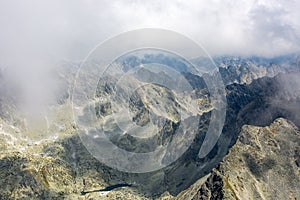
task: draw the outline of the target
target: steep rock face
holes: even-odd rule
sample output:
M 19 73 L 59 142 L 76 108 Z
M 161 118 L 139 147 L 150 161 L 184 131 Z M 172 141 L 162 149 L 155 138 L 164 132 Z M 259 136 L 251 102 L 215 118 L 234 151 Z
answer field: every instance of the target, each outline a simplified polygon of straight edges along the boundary
M 237 142 L 230 150 L 229 154 L 225 157 L 217 169 L 214 170 L 210 176 L 197 192 L 193 199 L 284 199 L 296 199 L 300 197 L 300 175 L 299 158 L 300 134 L 299 129 L 283 118 L 278 118 L 270 126 L 262 127 L 244 125 Z
M 299 160 L 299 156 L 300 134 L 299 130 L 293 125 L 281 118 L 276 120 L 268 127 L 264 127 L 244 126 L 238 141 L 235 146 L 231 149 L 229 154 L 225 158 L 221 168 L 224 173 L 224 188 L 226 188 L 224 195 L 225 198 L 251 199 L 294 199 L 300 197 L 300 169 L 297 165 L 297 160 Z

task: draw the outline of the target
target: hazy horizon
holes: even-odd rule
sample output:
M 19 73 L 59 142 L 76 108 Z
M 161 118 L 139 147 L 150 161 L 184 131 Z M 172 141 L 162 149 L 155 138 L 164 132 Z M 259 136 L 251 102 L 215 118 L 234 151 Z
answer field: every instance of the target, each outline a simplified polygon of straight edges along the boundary
M 300 2 L 293 0 L 286 1 L 278 0 L 262 0 L 222 1 L 218 0 L 210 1 L 160 1 L 156 0 L 151 2 L 136 0 L 124 1 L 118 0 L 113 2 L 106 0 L 96 1 L 92 0 L 84 1 L 37 1 L 32 0 L 28 1 L 0 1 L 0 8 L 1 17 L 0 22 L 1 27 L 0 38 L 0 69 L 9 68 L 9 81 L 20 87 L 24 94 L 23 101 L 28 103 L 30 107 L 38 107 L 53 97 L 53 93 L 59 86 L 49 75 L 49 71 L 56 69 L 61 61 L 82 61 L 96 45 L 114 36 L 127 31 L 142 28 L 159 28 L 171 30 L 185 35 L 203 46 L 210 55 L 215 56 L 226 55 L 271 57 L 300 52 L 300 41 L 299 36 L 300 30 L 299 13 Z

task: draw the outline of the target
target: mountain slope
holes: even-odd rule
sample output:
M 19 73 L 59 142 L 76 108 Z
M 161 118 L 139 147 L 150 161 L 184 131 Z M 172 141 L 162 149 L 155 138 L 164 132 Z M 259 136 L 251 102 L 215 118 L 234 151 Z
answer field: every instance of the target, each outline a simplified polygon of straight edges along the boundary
M 283 118 L 278 118 L 269 126 L 261 127 L 245 125 L 242 130 L 236 143 L 230 150 L 218 167 L 201 187 L 193 199 L 253 199 L 298 199 L 300 196 L 300 152 L 300 133 L 297 127 Z
M 248 83 L 231 83 L 231 77 L 226 87 L 227 107 L 226 119 L 222 134 L 212 151 L 203 159 L 198 159 L 198 153 L 208 128 L 211 109 L 205 84 L 202 78 L 185 72 L 181 72 L 189 81 L 193 88 L 194 95 L 200 102 L 202 113 L 199 123 L 199 130 L 191 130 L 197 131 L 196 136 L 187 151 L 175 162 L 161 170 L 145 174 L 133 174 L 121 172 L 110 168 L 101 163 L 88 152 L 78 136 L 76 125 L 72 121 L 70 95 L 63 95 L 57 105 L 53 105 L 53 124 L 44 131 L 57 137 L 46 140 L 34 141 L 26 140 L 26 135 L 31 136 L 20 116 L 16 117 L 18 109 L 15 104 L 10 101 L 0 101 L 0 106 L 10 112 L 0 112 L 0 131 L 1 135 L 0 144 L 1 154 L 0 161 L 1 199 L 27 198 L 36 199 L 58 198 L 75 199 L 114 199 L 118 198 L 125 199 L 151 199 L 155 198 L 168 199 L 200 199 L 237 198 L 242 199 L 252 197 L 272 199 L 267 193 L 274 194 L 274 198 L 280 198 L 287 193 L 295 197 L 299 194 L 292 189 L 298 186 L 293 180 L 289 186 L 289 174 L 293 174 L 299 181 L 299 172 L 299 132 L 295 126 L 283 119 L 274 120 L 281 117 L 291 121 L 299 127 L 300 123 L 299 112 L 300 106 L 299 87 L 290 87 L 298 84 L 296 80 L 300 75 L 293 70 L 293 73 L 279 74 L 274 77 L 265 77 L 253 76 Z M 124 149 L 138 152 L 150 150 L 159 145 L 165 145 L 176 133 L 176 125 L 179 121 L 175 110 L 182 109 L 182 113 L 188 112 L 187 100 L 177 99 L 167 89 L 157 85 L 150 85 L 144 88 L 152 97 L 140 98 L 137 91 L 130 100 L 130 107 L 134 121 L 142 125 L 148 122 L 150 112 L 159 117 L 161 108 L 170 110 L 170 115 L 165 115 L 167 123 L 160 135 L 151 138 L 150 144 L 147 140 L 136 140 L 132 137 L 116 137 L 112 135 L 111 140 Z M 99 120 L 104 119 L 112 110 L 110 105 L 101 102 L 101 98 L 115 92 L 110 84 L 100 87 L 97 98 L 98 103 L 95 107 Z M 286 184 L 282 193 L 279 187 L 273 186 L 280 177 Z M 232 74 L 228 66 L 223 66 L 227 74 Z M 73 79 L 65 75 L 60 75 L 71 83 Z M 153 107 L 155 101 L 159 102 L 161 107 Z M 184 69 L 181 63 L 177 63 L 179 69 Z M 109 192 L 104 188 L 115 188 Z M 176 62 L 167 58 L 166 62 Z M 65 92 L 69 93 L 70 88 L 66 88 Z M 144 149 L 146 143 L 150 149 Z M 200 168 L 204 164 L 209 164 L 204 168 Z M 252 69 L 245 66 L 251 73 Z M 244 179 L 240 180 L 241 176 L 236 173 L 241 174 Z M 6 99 L 4 94 L 0 99 Z M 274 122 L 270 127 L 265 127 Z M 159 59 L 165 61 L 161 56 Z

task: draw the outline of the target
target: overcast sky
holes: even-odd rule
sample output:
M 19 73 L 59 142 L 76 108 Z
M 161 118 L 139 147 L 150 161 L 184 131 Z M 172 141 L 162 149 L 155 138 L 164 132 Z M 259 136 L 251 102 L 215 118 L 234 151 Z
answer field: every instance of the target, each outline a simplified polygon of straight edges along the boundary
M 108 38 L 128 30 L 151 27 L 168 29 L 173 30 L 188 36 L 203 45 L 211 55 L 223 55 L 221 54 L 272 56 L 290 53 L 299 52 L 300 42 L 300 0 L 207 0 L 203 1 L 195 0 L 171 0 L 167 1 L 155 0 L 148 1 L 144 0 L 91 0 L 81 1 L 75 0 L 65 1 L 59 0 L 31 1 L 0 0 L 0 66 L 10 66 L 13 75 L 12 79 L 20 84 L 28 94 L 28 98 L 48 98 L 46 90 L 52 83 L 47 78 L 46 69 L 50 69 L 63 59 L 79 61 L 86 57 L 93 47 Z
M 69 1 L 54 0 L 42 1 L 27 1 L 1 0 L 0 5 L 0 55 L 1 60 L 7 61 L 16 60 L 16 58 L 31 57 L 53 60 L 61 59 L 82 60 L 91 49 L 100 42 L 114 35 L 128 30 L 146 27 L 155 27 L 169 29 L 185 34 L 203 45 L 212 55 L 219 54 L 252 54 L 270 56 L 289 53 L 299 51 L 300 41 L 300 2 L 296 0 L 240 0 L 236 1 L 228 0 L 207 0 L 203 1 L 195 0 L 182 1 L 176 0 L 165 1 L 155 0 L 148 1 L 142 0 L 133 0 L 129 1 L 123 0 L 107 1 L 103 0 Z

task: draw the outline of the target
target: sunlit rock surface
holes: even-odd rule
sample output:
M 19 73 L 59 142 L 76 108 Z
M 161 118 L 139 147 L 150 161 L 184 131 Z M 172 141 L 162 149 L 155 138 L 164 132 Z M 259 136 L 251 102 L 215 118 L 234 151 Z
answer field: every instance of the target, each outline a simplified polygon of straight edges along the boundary
M 299 162 L 300 156 L 299 152 L 300 142 L 300 133 L 297 127 L 283 118 L 277 118 L 270 126 L 262 127 L 244 125 L 236 144 L 231 148 L 229 153 L 220 164 L 217 169 L 214 169 L 211 175 L 206 181 L 193 199 L 298 199 L 300 196 L 300 167 Z

